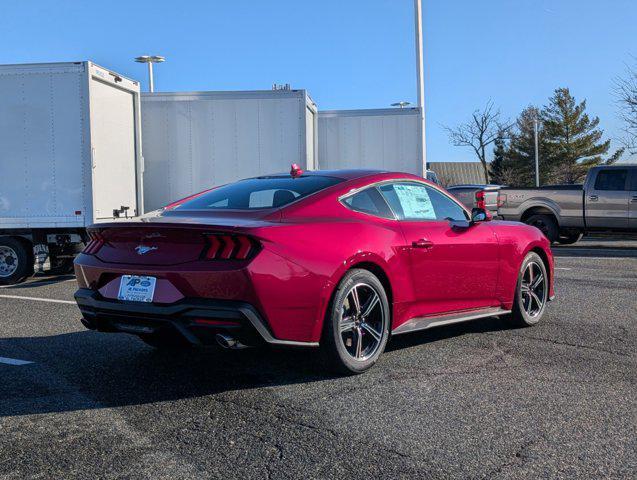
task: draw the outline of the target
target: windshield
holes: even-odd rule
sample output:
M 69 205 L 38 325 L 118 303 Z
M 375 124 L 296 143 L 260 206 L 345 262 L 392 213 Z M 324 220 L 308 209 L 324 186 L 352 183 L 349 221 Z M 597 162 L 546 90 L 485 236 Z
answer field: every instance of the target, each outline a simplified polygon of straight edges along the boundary
M 243 180 L 214 189 L 178 206 L 177 209 L 190 210 L 210 209 L 215 210 L 246 210 L 276 208 L 282 207 L 296 200 L 341 182 L 343 179 L 333 177 L 312 175 L 294 178 L 290 176 L 264 177 Z

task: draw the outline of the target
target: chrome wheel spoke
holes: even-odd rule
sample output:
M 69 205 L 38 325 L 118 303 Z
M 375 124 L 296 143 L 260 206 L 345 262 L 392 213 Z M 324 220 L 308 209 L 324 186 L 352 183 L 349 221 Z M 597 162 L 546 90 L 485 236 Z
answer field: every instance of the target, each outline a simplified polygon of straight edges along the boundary
M 366 323 L 361 323 L 361 327 L 373 337 L 376 342 L 380 342 L 380 341 L 382 337 L 381 333 L 375 330 L 370 324 Z
M 534 291 L 543 283 L 544 278 L 542 274 L 540 273 L 530 285 L 530 289 Z
M 358 294 L 357 287 L 355 286 L 350 293 L 352 297 L 354 305 L 355 313 L 360 316 L 361 310 L 360 300 Z
M 531 291 L 529 293 L 531 299 L 534 300 L 538 308 L 538 311 L 542 306 L 542 302 L 535 292 Z M 532 301 L 530 304 L 531 307 L 532 303 Z
M 368 300 L 365 304 L 362 309 L 361 316 L 364 318 L 368 317 L 376 305 L 380 302 L 380 298 L 376 292 L 373 292 L 372 296 Z
M 356 344 L 355 357 L 359 360 L 362 356 L 362 344 L 363 342 L 362 331 L 360 327 L 355 328 Z
M 352 317 L 345 317 L 341 319 L 340 328 L 341 333 L 347 332 L 352 330 L 355 326 L 355 322 Z

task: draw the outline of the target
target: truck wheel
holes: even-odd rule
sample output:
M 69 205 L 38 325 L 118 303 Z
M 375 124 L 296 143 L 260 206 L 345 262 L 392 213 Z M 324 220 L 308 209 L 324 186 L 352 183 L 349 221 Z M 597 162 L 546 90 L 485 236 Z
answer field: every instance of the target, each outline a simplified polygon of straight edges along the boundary
M 33 263 L 26 244 L 18 239 L 11 237 L 4 237 L 0 239 L 0 284 L 13 284 L 21 282 L 33 272 Z
M 525 220 L 526 224 L 534 226 L 540 230 L 548 239 L 552 243 L 557 241 L 559 237 L 559 231 L 558 226 L 556 220 L 552 216 L 544 214 L 535 214 L 537 215 L 532 215 Z
M 557 241 L 559 244 L 566 245 L 574 244 L 582 238 L 583 233 L 579 232 L 561 232 Z

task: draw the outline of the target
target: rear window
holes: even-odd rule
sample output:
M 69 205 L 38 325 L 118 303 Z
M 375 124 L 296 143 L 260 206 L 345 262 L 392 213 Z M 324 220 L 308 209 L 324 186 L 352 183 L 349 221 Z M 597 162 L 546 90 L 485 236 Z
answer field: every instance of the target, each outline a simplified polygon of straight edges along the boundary
M 343 179 L 333 177 L 312 175 L 294 178 L 290 176 L 272 177 L 265 177 L 243 180 L 214 189 L 180 205 L 176 209 L 193 210 L 248 210 L 274 208 L 282 207 L 294 201 L 341 182 Z

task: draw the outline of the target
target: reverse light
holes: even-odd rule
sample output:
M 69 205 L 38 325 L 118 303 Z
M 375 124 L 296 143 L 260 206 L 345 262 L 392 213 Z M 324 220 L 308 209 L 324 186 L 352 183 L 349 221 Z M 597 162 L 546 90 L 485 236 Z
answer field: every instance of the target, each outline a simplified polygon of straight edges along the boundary
M 89 231 L 88 233 L 89 237 L 89 241 L 86 245 L 82 253 L 90 255 L 96 254 L 101 248 L 105 242 L 103 237 L 100 232 L 96 231 Z
M 243 260 L 248 259 L 255 255 L 259 248 L 259 244 L 254 240 L 244 235 L 218 234 L 206 234 L 207 245 L 203 253 L 203 257 L 208 260 Z

